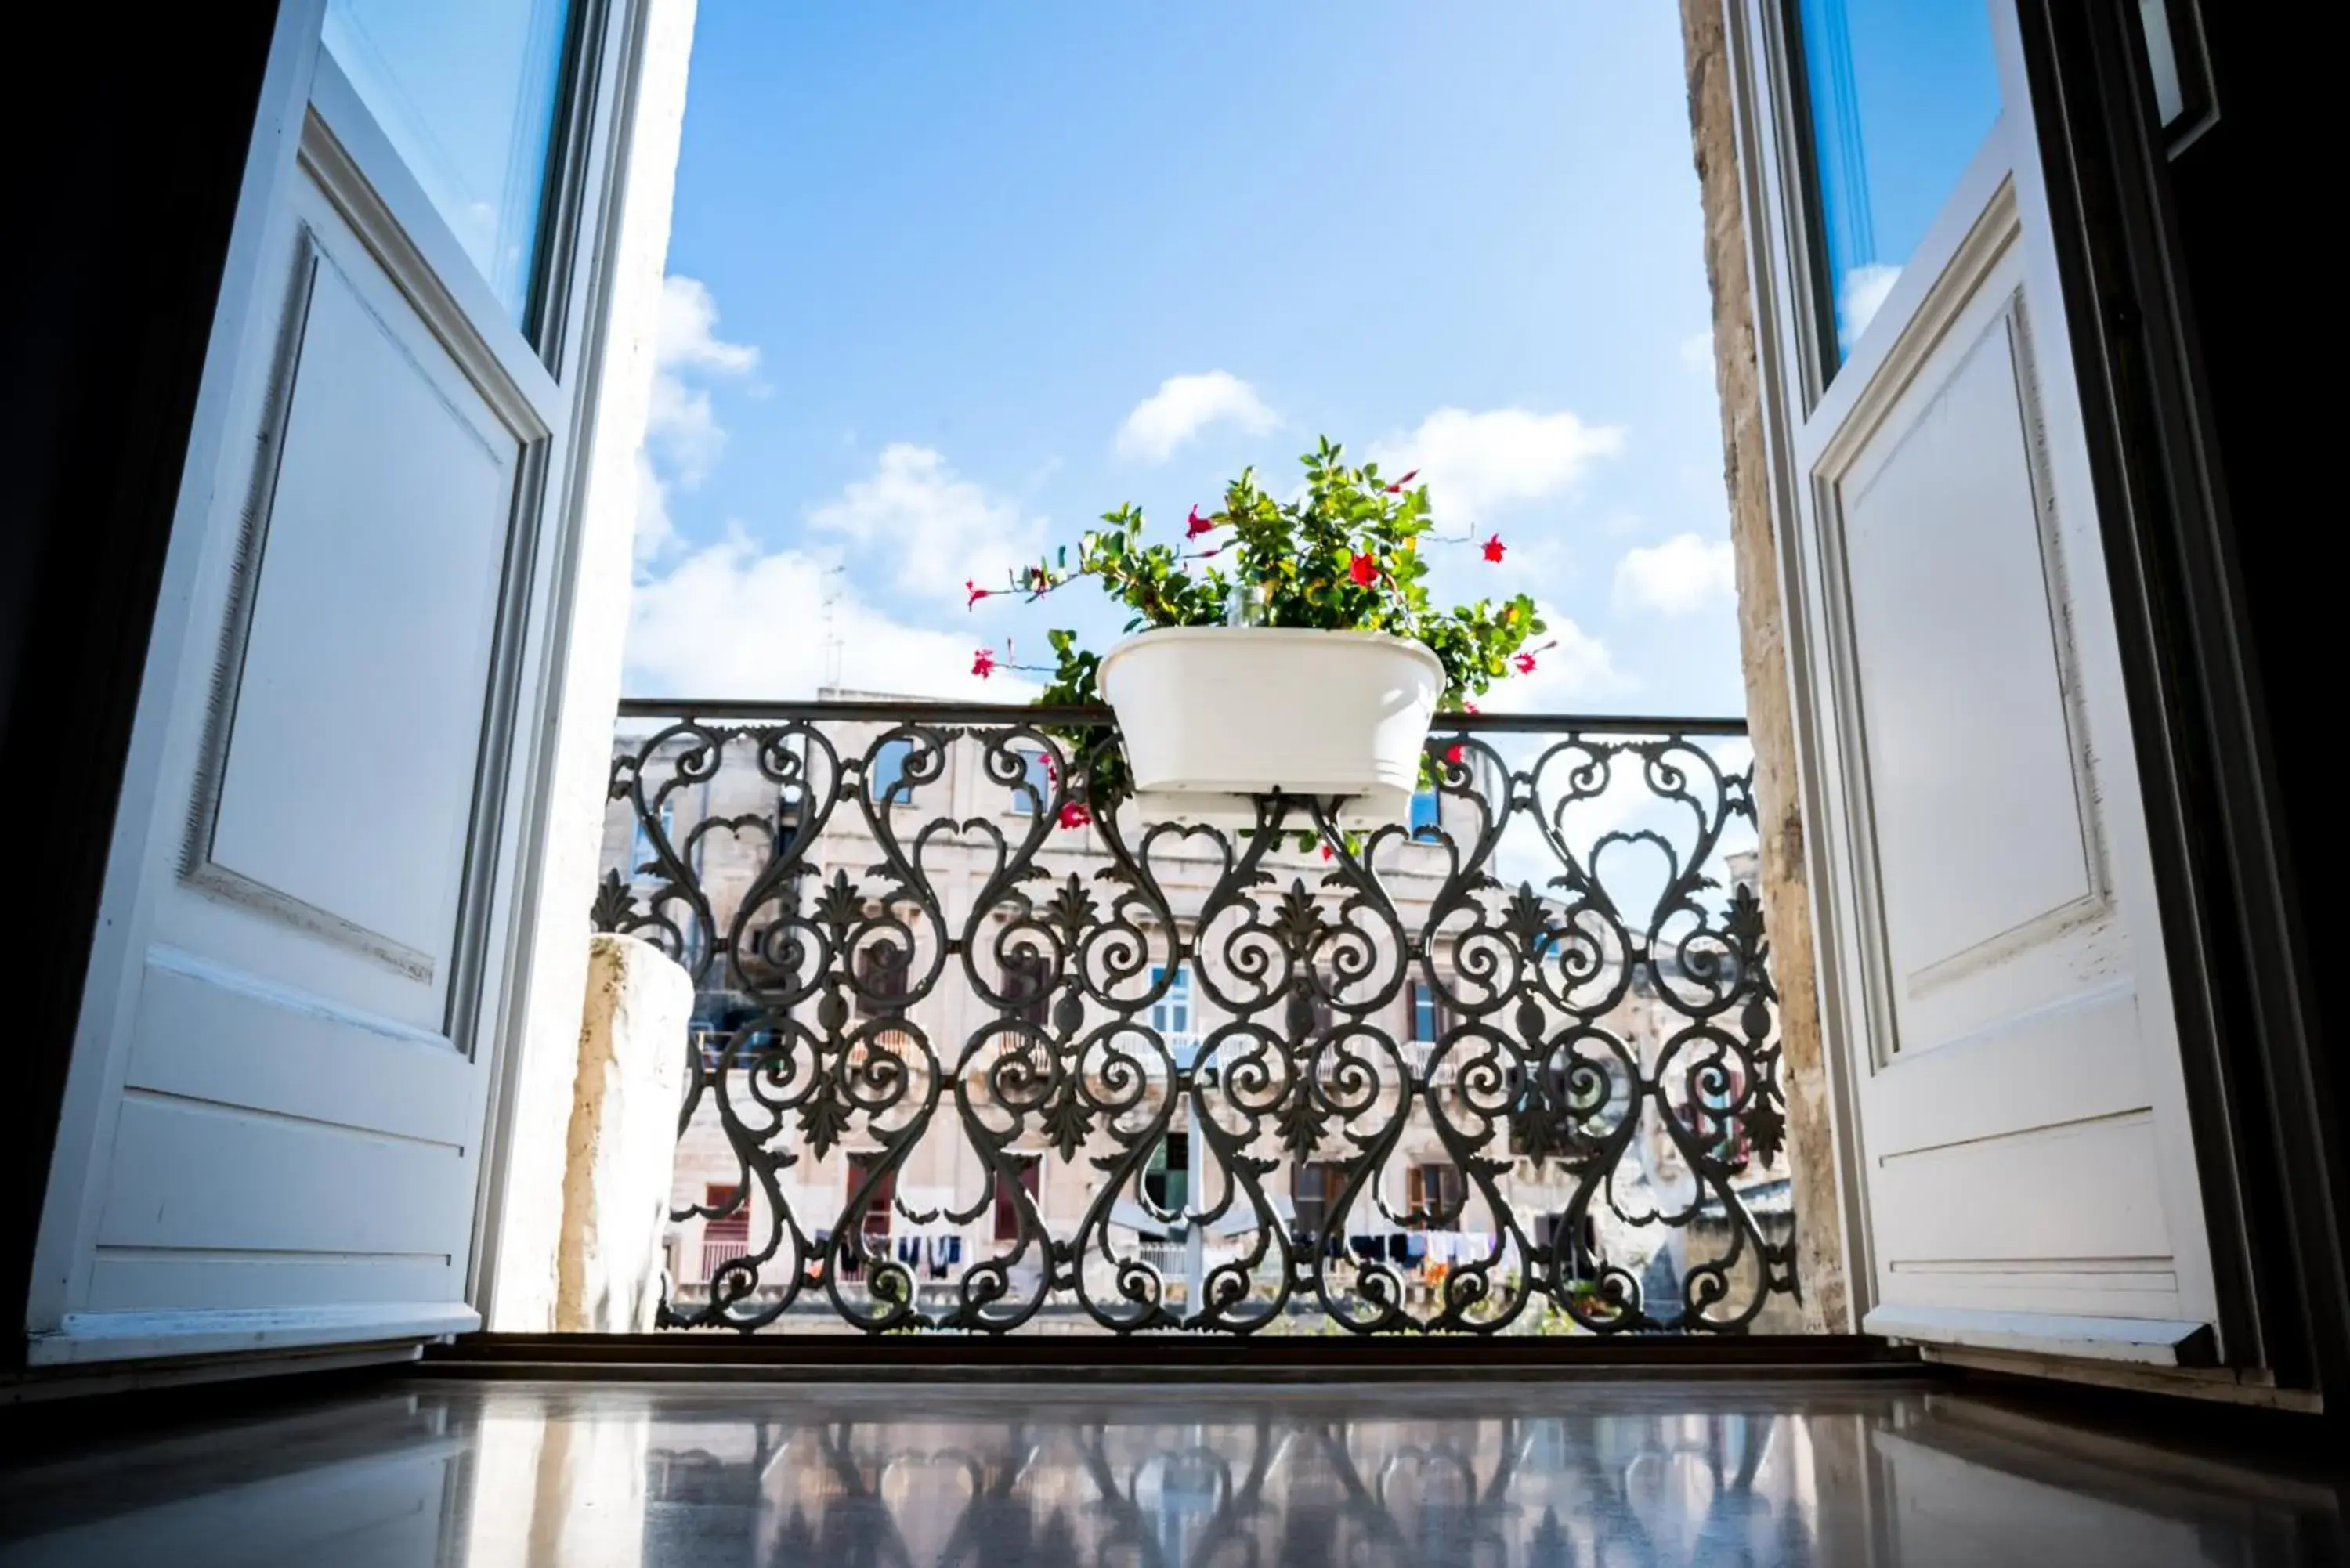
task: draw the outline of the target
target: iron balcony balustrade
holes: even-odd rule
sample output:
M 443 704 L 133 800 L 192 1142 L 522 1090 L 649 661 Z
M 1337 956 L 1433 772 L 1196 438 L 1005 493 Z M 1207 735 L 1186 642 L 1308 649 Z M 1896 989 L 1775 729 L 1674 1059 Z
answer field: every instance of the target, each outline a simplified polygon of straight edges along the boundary
M 649 940 L 686 967 L 698 991 L 680 1139 L 664 1324 L 690 1328 L 900 1331 L 1726 1333 L 1798 1326 L 1775 1002 L 1753 869 L 1752 777 L 1741 721 L 1457 714 L 1440 717 L 1412 826 L 1350 832 L 1340 802 L 1267 796 L 1246 826 L 1149 821 L 1090 797 L 1118 743 L 1107 710 L 845 701 L 772 702 L 624 702 L 595 926 Z

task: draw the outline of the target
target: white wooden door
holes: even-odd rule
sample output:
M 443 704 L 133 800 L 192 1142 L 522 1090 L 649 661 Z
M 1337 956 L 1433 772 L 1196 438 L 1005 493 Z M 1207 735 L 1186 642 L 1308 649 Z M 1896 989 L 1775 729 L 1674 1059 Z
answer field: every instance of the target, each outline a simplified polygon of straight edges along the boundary
M 2210 1355 L 2218 1310 L 2116 639 L 2012 0 L 1731 0 L 1744 102 L 1751 233 L 1762 278 L 1763 370 L 1777 416 L 1779 481 L 1831 1050 L 1840 1052 L 1852 1260 L 1869 1331 L 1921 1340 L 2167 1363 Z
M 28 1301 L 29 1355 L 36 1363 L 421 1336 L 475 1326 L 467 1294 L 489 1086 L 525 867 L 520 846 L 554 628 L 568 464 L 589 374 L 589 271 L 627 49 L 629 5 L 591 0 L 286 0 L 275 41 L 196 417 Z

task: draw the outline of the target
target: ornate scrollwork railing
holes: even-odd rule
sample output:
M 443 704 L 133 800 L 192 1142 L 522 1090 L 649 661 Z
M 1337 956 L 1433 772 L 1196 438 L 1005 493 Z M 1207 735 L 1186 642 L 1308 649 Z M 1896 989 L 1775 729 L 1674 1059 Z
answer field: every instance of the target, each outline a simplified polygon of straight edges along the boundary
M 1142 820 L 1132 805 L 1095 814 L 1086 788 L 1116 736 L 1106 711 L 827 701 L 624 705 L 596 925 L 653 941 L 691 971 L 699 994 L 681 1137 L 665 1321 L 680 1326 L 1267 1331 L 1721 1332 L 1790 1325 L 1795 1284 L 1773 986 L 1752 866 L 1752 799 L 1739 722 L 1454 715 L 1440 722 L 1413 826 L 1349 831 L 1341 803 L 1271 796 L 1226 826 Z

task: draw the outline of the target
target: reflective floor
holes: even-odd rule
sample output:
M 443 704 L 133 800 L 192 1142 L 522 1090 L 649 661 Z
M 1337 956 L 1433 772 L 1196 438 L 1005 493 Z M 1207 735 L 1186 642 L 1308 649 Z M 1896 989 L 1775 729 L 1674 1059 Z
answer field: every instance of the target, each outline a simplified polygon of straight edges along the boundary
M 2339 1561 L 2342 1489 L 2321 1469 L 2054 1421 L 2012 1403 L 1894 1386 L 1579 1384 L 1276 1389 L 837 1388 L 418 1382 L 309 1406 L 24 1451 L 0 1479 L 0 1563 L 296 1563 L 338 1568 L 569 1564 L 663 1568 L 808 1564 L 835 1568 L 1575 1568 L 1638 1564 L 2269 1564 Z

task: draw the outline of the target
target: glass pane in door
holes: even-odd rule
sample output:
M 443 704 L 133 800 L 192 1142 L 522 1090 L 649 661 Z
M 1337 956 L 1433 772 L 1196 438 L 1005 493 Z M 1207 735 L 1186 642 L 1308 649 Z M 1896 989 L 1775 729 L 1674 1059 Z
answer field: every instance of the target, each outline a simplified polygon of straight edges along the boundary
M 1885 300 L 1924 234 L 1997 119 L 2001 105 L 1986 0 L 1799 0 L 1800 35 L 1809 103 L 1819 218 L 1832 295 L 1837 361 L 1846 357 Z
M 328 0 L 324 41 L 422 188 L 514 318 L 519 322 L 529 308 L 570 0 Z

